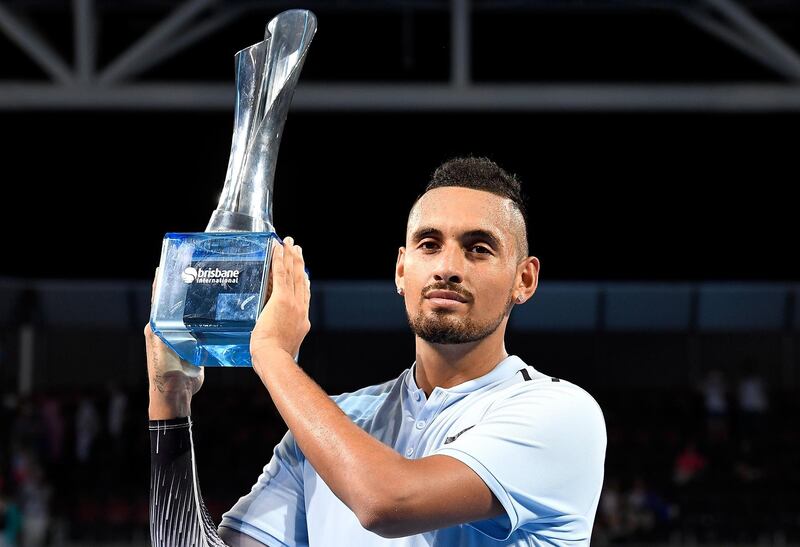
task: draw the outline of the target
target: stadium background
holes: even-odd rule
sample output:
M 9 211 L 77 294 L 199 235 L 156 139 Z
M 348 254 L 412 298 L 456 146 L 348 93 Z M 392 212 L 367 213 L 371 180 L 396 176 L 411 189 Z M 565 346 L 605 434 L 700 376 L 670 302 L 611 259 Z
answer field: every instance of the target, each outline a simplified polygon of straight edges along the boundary
M 799 5 L 789 1 L 568 2 L 306 2 L 123 2 L 0 2 L 0 159 L 2 163 L 4 251 L 0 271 L 0 527 L 15 531 L 19 545 L 147 545 L 148 444 L 143 339 L 150 285 L 165 231 L 202 231 L 216 203 L 226 171 L 232 129 L 234 52 L 260 40 L 267 20 L 283 9 L 306 6 L 317 14 L 319 24 L 285 128 L 275 184 L 274 222 L 280 236 L 291 235 L 301 244 L 312 279 L 312 329 L 301 350 L 301 364 L 331 395 L 389 379 L 413 363 L 413 342 L 392 279 L 409 207 L 438 163 L 457 155 L 486 155 L 520 177 L 530 198 L 530 251 L 542 261 L 539 289 L 531 301 L 513 311 L 506 347 L 542 371 L 573 381 L 593 394 L 604 410 L 609 436 L 604 485 L 592 545 L 783 545 L 800 543 L 797 407 L 800 262 L 796 261 L 796 127 L 800 106 Z M 286 428 L 251 370 L 208 370 L 205 385 L 192 404 L 203 495 L 215 519 L 249 489 Z

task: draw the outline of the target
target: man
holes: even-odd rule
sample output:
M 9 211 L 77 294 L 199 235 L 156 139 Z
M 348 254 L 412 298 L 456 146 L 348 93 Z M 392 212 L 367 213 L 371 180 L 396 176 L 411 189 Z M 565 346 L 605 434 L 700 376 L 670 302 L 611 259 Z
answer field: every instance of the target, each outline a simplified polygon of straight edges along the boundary
M 287 237 L 273 256 L 271 295 L 253 331 L 250 348 L 254 367 L 289 429 L 252 489 L 224 514 L 216 531 L 203 505 L 193 460 L 189 399 L 202 385 L 202 370 L 180 362 L 146 326 L 150 382 L 150 422 L 152 446 L 151 534 L 154 545 L 292 546 L 296 545 L 409 546 L 448 545 L 588 545 L 603 481 L 606 435 L 603 414 L 594 399 L 578 385 L 542 373 L 505 351 L 504 336 L 512 306 L 526 302 L 536 290 L 540 264 L 528 251 L 525 209 L 518 180 L 485 158 L 457 158 L 441 165 L 409 213 L 405 246 L 399 248 L 394 278 L 416 340 L 416 361 L 396 379 L 330 398 L 293 361 L 310 326 L 308 311 L 311 292 L 300 247 Z

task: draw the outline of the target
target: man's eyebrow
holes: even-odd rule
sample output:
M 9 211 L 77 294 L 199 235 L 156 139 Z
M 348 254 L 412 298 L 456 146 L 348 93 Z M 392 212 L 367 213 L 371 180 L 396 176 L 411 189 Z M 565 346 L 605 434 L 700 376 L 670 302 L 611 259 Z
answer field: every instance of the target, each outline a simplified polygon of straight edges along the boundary
M 423 227 L 418 229 L 413 233 L 411 237 L 411 241 L 415 242 L 429 236 L 441 236 L 442 232 L 436 228 L 428 227 Z
M 500 239 L 491 232 L 483 229 L 476 229 L 465 232 L 461 237 L 465 239 L 482 239 L 487 241 L 496 249 L 503 248 Z M 442 231 L 432 227 L 423 227 L 413 232 L 411 239 L 412 243 L 418 241 L 426 237 L 433 236 L 442 237 Z

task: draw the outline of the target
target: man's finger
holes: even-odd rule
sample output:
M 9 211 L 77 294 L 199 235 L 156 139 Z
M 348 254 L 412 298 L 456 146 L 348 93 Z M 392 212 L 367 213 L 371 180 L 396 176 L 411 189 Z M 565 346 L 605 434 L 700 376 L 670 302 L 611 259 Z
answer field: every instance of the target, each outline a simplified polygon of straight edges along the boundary
M 275 249 L 272 261 L 273 277 L 272 296 L 269 298 L 273 298 L 282 294 L 285 289 L 285 279 L 286 273 L 284 261 L 285 249 L 284 244 L 278 243 Z
M 304 266 L 304 259 L 302 263 L 301 261 L 300 269 L 302 277 L 301 283 L 303 294 L 303 301 L 307 311 L 311 295 L 310 294 L 310 280 Z M 303 258 L 303 251 L 300 246 L 299 251 L 300 257 Z
M 304 269 L 304 262 L 302 254 L 302 247 L 298 245 L 299 246 L 295 246 L 295 262 L 294 266 L 295 270 L 295 295 L 298 300 L 303 302 L 305 301 L 306 281 L 306 275 Z
M 294 247 L 294 241 L 292 237 L 285 238 L 286 245 L 284 249 L 285 253 L 284 264 L 286 272 L 285 282 L 288 294 L 294 296 L 295 292 L 294 271 L 295 252 Z

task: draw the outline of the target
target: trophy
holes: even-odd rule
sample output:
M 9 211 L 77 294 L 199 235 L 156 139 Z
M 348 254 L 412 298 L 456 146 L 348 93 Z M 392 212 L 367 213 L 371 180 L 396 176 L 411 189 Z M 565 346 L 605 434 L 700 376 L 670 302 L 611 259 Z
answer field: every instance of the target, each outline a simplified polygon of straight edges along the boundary
M 273 187 L 278 148 L 289 107 L 310 43 L 316 31 L 316 17 L 308 10 L 287 10 L 268 21 L 264 40 L 238 52 L 235 56 L 237 93 L 233 138 L 225 184 L 217 207 L 203 233 L 167 233 L 163 240 L 156 292 L 153 298 L 150 321 L 152 330 L 184 360 L 198 366 L 252 366 L 249 348 L 250 336 L 260 312 L 266 303 L 273 246 L 282 243 L 272 224 Z

